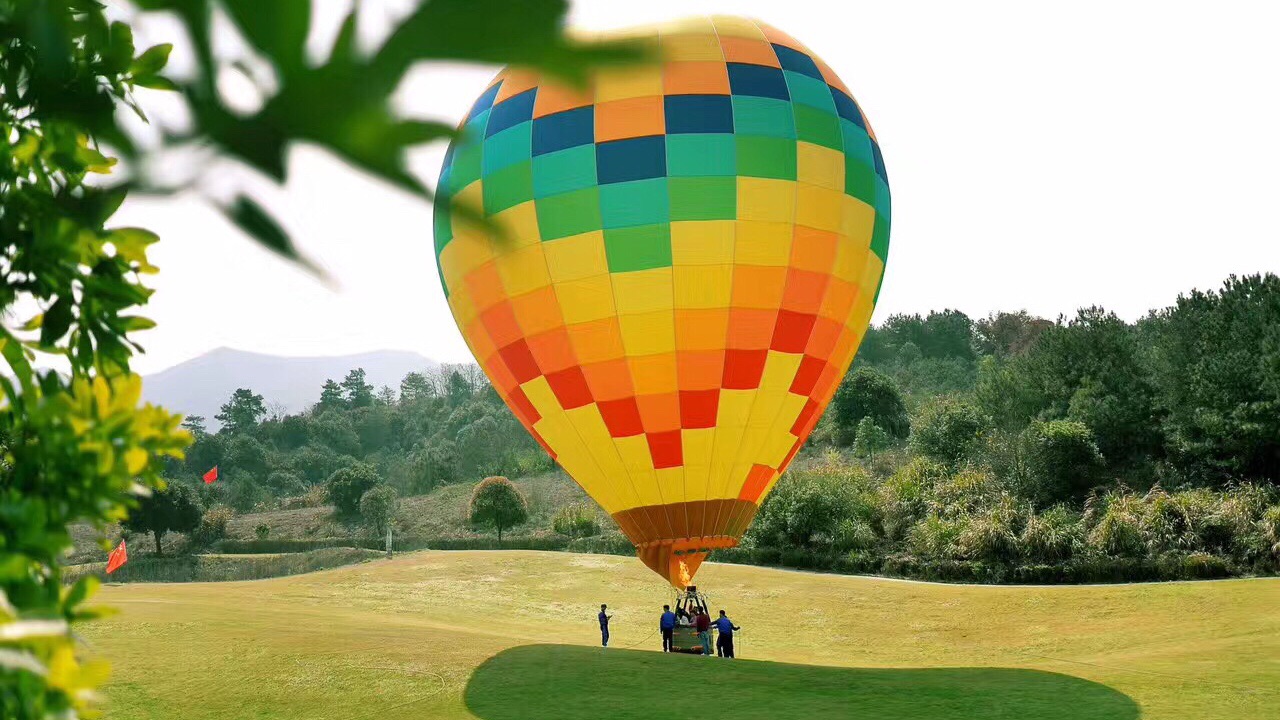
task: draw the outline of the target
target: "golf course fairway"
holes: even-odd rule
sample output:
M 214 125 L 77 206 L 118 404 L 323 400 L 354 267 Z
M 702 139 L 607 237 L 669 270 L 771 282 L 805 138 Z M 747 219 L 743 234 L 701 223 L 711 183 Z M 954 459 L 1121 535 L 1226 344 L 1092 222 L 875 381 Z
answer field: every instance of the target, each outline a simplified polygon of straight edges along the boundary
M 275 718 L 317 719 L 520 718 L 696 718 L 700 720 L 785 718 L 1119 720 L 1243 720 L 1280 718 L 1280 579 L 1253 579 L 1195 583 L 1058 587 L 952 586 L 708 563 L 698 575 L 698 585 L 741 626 L 737 661 L 660 654 L 656 617 L 673 593 L 634 558 L 523 551 L 421 552 L 334 570 L 263 581 L 177 584 L 123 584 L 104 587 L 97 599 L 121 612 L 84 628 L 90 652 L 111 660 L 113 675 L 104 690 L 110 719 L 208 719 Z M 595 615 L 603 601 L 613 614 L 611 648 L 601 650 Z

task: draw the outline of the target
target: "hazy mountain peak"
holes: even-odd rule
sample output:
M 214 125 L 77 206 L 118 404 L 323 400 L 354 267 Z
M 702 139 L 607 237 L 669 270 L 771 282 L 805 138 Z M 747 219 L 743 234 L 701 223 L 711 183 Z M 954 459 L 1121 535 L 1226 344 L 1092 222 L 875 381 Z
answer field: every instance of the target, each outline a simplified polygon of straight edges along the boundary
M 366 380 L 376 388 L 386 384 L 396 389 L 406 373 L 434 368 L 438 363 L 415 352 L 400 350 L 382 350 L 341 356 L 291 357 L 273 355 L 226 347 L 220 347 L 159 372 L 144 377 L 144 398 L 176 412 L 204 416 L 209 427 L 214 428 L 219 424 L 212 418 L 237 388 L 248 388 L 262 396 L 269 407 L 282 407 L 286 412 L 297 413 L 318 401 L 323 383 L 329 379 L 340 381 L 350 370 L 359 367 L 366 371 Z

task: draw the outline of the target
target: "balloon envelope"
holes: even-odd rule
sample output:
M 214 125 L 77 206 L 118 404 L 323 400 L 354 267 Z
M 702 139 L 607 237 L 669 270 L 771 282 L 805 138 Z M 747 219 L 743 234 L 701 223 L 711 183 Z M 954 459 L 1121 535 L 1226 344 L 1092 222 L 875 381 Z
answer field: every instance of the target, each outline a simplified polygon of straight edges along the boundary
M 638 34 L 656 41 L 656 61 L 596 72 L 581 90 L 514 68 L 504 70 L 475 103 L 446 156 L 438 187 L 434 244 L 448 303 L 471 350 L 517 418 L 572 477 L 615 519 L 646 564 L 677 586 L 686 585 L 709 550 L 736 545 L 766 496 L 814 427 L 852 360 L 874 309 L 888 249 L 891 198 L 876 137 L 847 88 L 825 63 L 787 34 L 752 20 L 718 17 L 685 21 Z M 473 221 L 482 212 L 490 225 Z

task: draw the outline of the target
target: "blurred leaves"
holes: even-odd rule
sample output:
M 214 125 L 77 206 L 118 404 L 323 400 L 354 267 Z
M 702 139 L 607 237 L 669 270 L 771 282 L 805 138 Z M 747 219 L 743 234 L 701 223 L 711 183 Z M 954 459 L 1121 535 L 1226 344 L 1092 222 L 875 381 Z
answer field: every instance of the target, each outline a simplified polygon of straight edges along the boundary
M 132 0 L 138 13 L 169 12 L 183 27 L 196 66 L 187 80 L 164 75 L 174 45 L 165 43 L 139 50 L 129 23 L 110 20 L 99 0 L 0 0 L 0 128 L 9 142 L 0 147 L 0 358 L 0 519 L 0 718 L 73 718 L 91 711 L 92 690 L 105 678 L 104 665 L 80 661 L 74 649 L 74 624 L 101 615 L 83 606 L 95 587 L 89 582 L 63 588 L 60 564 L 70 543 L 68 524 L 81 522 L 100 527 L 125 517 L 137 494 L 165 485 L 158 472 L 163 457 L 179 457 L 191 440 L 177 416 L 141 403 L 141 381 L 128 369 L 137 333 L 155 325 L 137 312 L 151 297 L 141 278 L 158 270 L 147 258 L 157 236 L 144 228 L 109 228 L 109 221 L 131 190 L 158 193 L 202 191 L 202 171 L 168 185 L 146 174 L 149 167 L 171 164 L 163 153 L 194 148 L 204 171 L 231 158 L 278 183 L 286 181 L 288 147 L 299 141 L 318 145 L 366 172 L 428 201 L 432 192 L 407 169 L 408 149 L 455 135 L 452 126 L 398 116 L 390 101 L 410 67 L 422 60 L 453 60 L 522 65 L 573 82 L 582 82 L 590 65 L 631 61 L 641 54 L 630 45 L 578 43 L 563 36 L 562 27 L 567 5 L 563 0 L 528 0 L 515 6 L 496 0 L 431 0 L 415 9 L 375 52 L 362 53 L 357 46 L 357 14 L 348 14 L 331 49 L 320 62 L 309 61 L 306 47 L 313 17 L 310 0 Z M 259 244 L 287 258 L 299 259 L 299 251 L 277 219 L 255 199 L 240 192 L 211 201 Z M 178 92 L 192 120 L 188 128 L 160 128 L 158 143 L 142 143 L 127 128 L 127 113 L 148 121 L 133 92 L 139 87 Z M 214 52 L 214 19 L 224 14 L 257 57 L 226 57 Z M 249 80 L 261 101 L 249 111 L 220 94 L 218 80 L 223 72 L 238 72 Z M 64 371 L 40 370 L 40 354 L 56 356 Z
M 516 9 L 501 0 L 428 0 L 408 15 L 374 53 L 361 53 L 356 43 L 358 15 L 354 9 L 346 15 L 331 49 L 320 63 L 308 63 L 305 48 L 313 17 L 308 0 L 149 0 L 137 4 L 145 10 L 174 10 L 197 45 L 197 76 L 181 88 L 197 122 L 195 134 L 169 138 L 170 142 L 211 142 L 224 155 L 239 160 L 278 183 L 286 182 L 286 149 L 300 140 L 319 145 L 366 172 L 416 196 L 430 201 L 433 192 L 407 168 L 407 152 L 416 145 L 453 138 L 456 129 L 446 124 L 402 118 L 393 111 L 391 99 L 409 69 L 418 62 L 447 60 L 520 65 L 572 82 L 583 82 L 592 66 L 637 61 L 644 53 L 633 43 L 582 43 L 568 39 L 562 29 L 568 5 L 562 0 L 527 0 Z M 298 251 L 278 222 L 262 206 L 239 197 L 230 204 L 217 203 L 234 222 L 267 248 L 288 258 L 299 259 Z M 223 8 L 248 43 L 276 73 L 269 80 L 246 70 L 245 59 L 218 59 L 209 47 L 214 6 Z M 247 115 L 232 108 L 216 88 L 215 78 L 229 67 L 243 73 L 265 100 L 260 109 Z M 172 83 L 138 60 L 134 83 L 168 90 Z M 154 48 L 141 57 L 160 56 L 164 51 Z

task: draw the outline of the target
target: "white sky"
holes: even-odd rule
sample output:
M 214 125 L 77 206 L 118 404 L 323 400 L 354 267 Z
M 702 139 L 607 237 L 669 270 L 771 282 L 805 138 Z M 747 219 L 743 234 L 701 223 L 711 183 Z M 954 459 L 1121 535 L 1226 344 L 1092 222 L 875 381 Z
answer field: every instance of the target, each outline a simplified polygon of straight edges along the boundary
M 1280 4 L 1261 2 L 878 2 L 710 0 L 575 1 L 571 24 L 586 29 L 619 28 L 696 14 L 727 13 L 758 17 L 794 35 L 827 61 L 848 84 L 879 134 L 893 191 L 894 221 L 886 281 L 874 319 L 953 306 L 977 318 L 995 310 L 1023 309 L 1049 317 L 1098 303 L 1131 320 L 1193 287 L 1214 288 L 1230 273 L 1280 272 L 1280 42 Z M 150 373 L 222 345 L 283 355 L 330 355 L 389 348 L 414 350 L 442 362 L 471 360 L 442 296 L 434 270 L 430 207 L 353 170 L 313 147 L 291 152 L 287 190 L 258 197 L 278 212 L 304 251 L 329 271 L 334 288 L 257 248 L 197 200 L 129 201 L 118 216 L 120 224 L 149 227 L 162 235 L 152 260 L 162 268 L 148 314 L 161 325 L 139 337 L 149 351 L 134 367 Z M 458 120 L 497 68 L 436 66 L 415 71 L 398 96 L 406 115 Z M 325 17 L 312 45 L 325 47 L 347 2 L 316 0 Z M 434 185 L 444 147 L 433 147 L 414 156 L 414 171 Z M 366 0 L 371 19 L 384 21 L 406 0 Z M 138 29 L 151 43 L 172 40 L 155 24 Z M 144 90 L 143 106 L 160 107 L 160 94 Z

